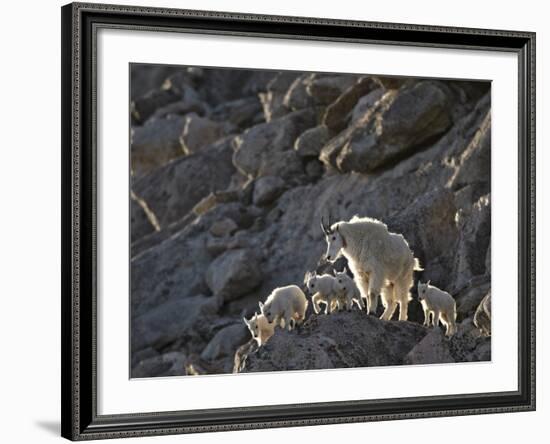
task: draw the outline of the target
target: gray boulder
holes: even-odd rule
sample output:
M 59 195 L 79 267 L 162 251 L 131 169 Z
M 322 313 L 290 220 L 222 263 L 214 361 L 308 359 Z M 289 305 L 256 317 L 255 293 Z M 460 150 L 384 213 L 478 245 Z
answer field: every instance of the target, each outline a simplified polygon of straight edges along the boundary
M 182 151 L 188 155 L 199 151 L 203 148 L 217 141 L 225 135 L 225 130 L 222 124 L 209 120 L 211 119 L 200 117 L 195 114 L 190 114 L 185 117 L 183 129 L 180 139 Z
M 224 123 L 239 129 L 245 129 L 259 123 L 265 120 L 262 113 L 262 105 L 258 97 L 252 96 L 223 103 L 216 107 L 212 112 L 210 118 L 216 121 Z
M 371 77 L 360 77 L 356 82 L 340 95 L 332 104 L 328 106 L 323 116 L 322 123 L 335 133 L 343 130 L 349 118 L 351 113 L 361 97 L 365 96 L 373 90 L 379 88 L 379 85 L 373 81 Z
M 165 164 L 172 160 L 184 155 L 180 140 L 180 136 L 184 127 L 184 118 L 179 116 L 169 116 L 168 118 L 151 120 L 141 127 L 133 127 L 131 135 L 131 166 L 134 176 L 138 177 L 148 173 L 156 168 Z
M 445 337 L 442 329 L 438 327 L 434 329 L 421 340 L 406 356 L 404 360 L 404 364 L 423 364 L 446 363 L 451 363 L 455 362 L 450 352 L 448 343 L 449 339 Z
M 316 123 L 316 112 L 310 109 L 294 112 L 278 119 L 252 127 L 241 135 L 235 138 L 233 161 L 238 170 L 248 177 L 259 177 L 265 175 L 279 175 L 283 177 L 291 177 L 302 172 L 301 162 L 293 149 L 296 138 L 307 129 L 313 127 Z
M 387 93 L 376 103 L 376 107 L 368 110 L 363 117 L 359 118 L 323 149 L 322 159 L 342 171 L 355 171 L 365 173 L 371 172 L 382 167 L 386 167 L 421 148 L 424 144 L 431 143 L 448 129 L 451 123 L 448 107 L 449 100 L 443 90 L 434 82 L 424 81 L 409 87 Z
M 214 297 L 208 297 L 200 296 L 187 297 L 163 303 L 133 319 L 131 334 L 131 343 L 133 352 L 149 347 L 158 350 L 162 350 L 178 342 L 202 343 L 201 334 L 208 333 L 211 321 L 215 319 L 219 306 L 219 300 Z
M 472 277 L 486 274 L 486 255 L 489 247 L 491 236 L 491 216 L 490 195 L 480 197 L 470 208 L 464 210 L 460 210 L 457 215 L 457 224 L 460 235 L 457 247 L 454 271 L 455 278 L 454 285 L 456 289 L 461 289 L 466 286 Z
M 155 225 L 156 219 L 151 220 L 151 215 L 147 213 L 147 208 L 143 201 L 141 201 L 131 192 L 130 209 L 131 237 L 132 243 L 141 238 L 158 230 L 158 226 Z
M 407 322 L 383 321 L 358 311 L 342 312 L 329 315 L 315 315 L 308 318 L 301 327 L 290 332 L 278 328 L 275 334 L 266 345 L 246 356 L 239 356 L 240 367 L 239 372 L 260 371 L 304 370 L 315 369 L 363 367 L 402 364 L 406 354 L 426 335 L 426 329 L 418 324 Z
M 357 82 L 358 77 L 354 75 L 330 75 L 326 76 L 317 76 L 314 78 L 307 84 L 306 89 L 307 94 L 313 98 L 316 104 L 327 105 L 332 103 L 341 96 L 341 94 L 354 84 Z
M 491 336 L 491 293 L 490 290 L 482 300 L 476 310 L 473 321 L 475 326 L 477 327 L 484 336 Z
M 180 158 L 157 169 L 149 174 L 138 179 L 133 185 L 133 191 L 140 198 L 144 200 L 155 215 L 161 228 L 182 218 L 203 198 L 212 192 L 225 189 L 229 185 L 232 175 L 236 172 L 231 162 L 232 151 L 230 139 L 224 139 L 203 149 L 198 153 Z
M 223 219 L 215 221 L 210 228 L 210 232 L 213 236 L 218 237 L 222 237 L 230 235 L 234 233 L 238 228 L 238 226 L 233 219 L 229 218 L 223 218 Z
M 290 113 L 290 109 L 285 106 L 283 102 L 287 91 L 295 80 L 299 75 L 298 73 L 287 71 L 276 74 L 274 78 L 267 85 L 266 91 L 259 94 L 259 98 L 261 102 L 266 123 Z
M 285 189 L 286 185 L 284 181 L 281 178 L 273 176 L 265 176 L 258 179 L 254 182 L 253 198 L 252 199 L 254 205 L 261 206 L 269 204 L 279 197 Z
M 256 288 L 261 284 L 262 278 L 261 272 L 257 264 L 258 258 L 251 250 L 243 249 L 234 249 L 226 252 L 216 258 L 210 265 L 206 271 L 206 282 L 212 292 L 221 298 L 225 301 L 236 299 L 248 293 Z
M 230 357 L 232 359 L 238 347 L 247 342 L 250 338 L 250 333 L 244 322 L 239 323 L 230 325 L 218 331 L 208 344 L 201 354 L 201 358 L 207 361 L 213 361 L 222 358 Z
M 186 358 L 185 354 L 175 351 L 174 351 L 146 359 L 141 361 L 131 368 L 131 378 L 157 377 L 168 376 L 181 376 L 186 374 L 185 367 Z
M 305 131 L 296 139 L 294 148 L 300 157 L 318 157 L 322 147 L 327 143 L 331 135 L 328 129 L 325 125 L 320 125 Z
M 362 97 L 358 100 L 351 113 L 351 122 L 354 122 L 365 115 L 369 110 L 373 108 L 379 99 L 384 95 L 385 91 L 383 88 L 378 88 L 371 91 L 367 94 Z

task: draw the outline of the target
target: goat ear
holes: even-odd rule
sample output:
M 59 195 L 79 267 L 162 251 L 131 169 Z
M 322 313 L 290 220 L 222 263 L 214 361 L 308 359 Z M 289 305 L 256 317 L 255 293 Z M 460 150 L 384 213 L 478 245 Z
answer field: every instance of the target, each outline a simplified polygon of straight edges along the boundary
M 247 324 L 248 326 L 249 322 L 248 319 L 245 318 L 247 317 L 244 317 L 242 318 L 246 325 Z
M 430 285 L 431 281 L 432 280 L 428 280 L 428 281 L 426 285 Z
M 262 301 L 259 301 L 259 305 L 260 309 L 263 308 L 264 305 Z
M 336 276 L 337 274 L 337 273 L 336 269 L 333 269 L 333 275 Z

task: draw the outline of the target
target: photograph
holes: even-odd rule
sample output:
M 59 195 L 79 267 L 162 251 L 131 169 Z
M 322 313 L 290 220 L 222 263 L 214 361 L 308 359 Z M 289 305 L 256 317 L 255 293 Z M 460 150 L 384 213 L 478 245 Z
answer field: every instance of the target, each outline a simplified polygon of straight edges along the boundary
M 129 74 L 130 274 L 130 378 L 142 378 L 341 369 L 390 366 L 441 365 L 491 361 L 491 81 L 487 79 L 436 78 L 380 75 L 373 73 L 316 72 L 129 63 Z

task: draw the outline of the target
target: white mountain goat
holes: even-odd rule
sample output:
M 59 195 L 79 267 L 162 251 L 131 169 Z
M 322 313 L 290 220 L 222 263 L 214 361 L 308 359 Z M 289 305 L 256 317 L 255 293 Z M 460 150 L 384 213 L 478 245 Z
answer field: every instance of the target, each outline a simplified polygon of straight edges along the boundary
M 334 271 L 334 276 L 336 280 L 336 286 L 339 299 L 338 307 L 340 310 L 341 305 L 345 304 L 347 310 L 351 309 L 354 301 L 361 311 L 366 308 L 366 302 L 362 297 L 359 289 L 355 283 L 352 277 L 347 274 L 347 269 L 340 272 Z
M 276 323 L 269 323 L 264 315 L 262 314 L 255 313 L 253 317 L 249 320 L 243 317 L 244 321 L 251 333 L 253 339 L 257 342 L 258 346 L 262 346 L 273 336 Z
M 453 297 L 448 293 L 430 284 L 429 280 L 425 285 L 418 281 L 418 297 L 424 311 L 424 326 L 428 327 L 432 325 L 437 328 L 440 320 L 446 328 L 446 336 L 451 336 L 456 333 L 456 303 Z M 433 317 L 430 323 L 430 313 Z
M 318 275 L 315 273 L 307 272 L 304 281 L 309 293 L 313 296 L 311 297 L 314 313 L 319 314 L 321 310 L 320 303 L 325 304 L 325 314 L 330 314 L 335 306 L 341 309 L 339 294 L 342 290 L 337 285 L 337 279 L 333 276 L 328 274 Z
M 408 320 L 408 304 L 411 299 L 409 291 L 413 284 L 413 272 L 421 269 L 418 261 L 414 256 L 406 240 L 402 235 L 390 232 L 385 224 L 375 219 L 354 217 L 349 222 L 342 221 L 332 224 L 325 224 L 321 220 L 321 226 L 325 234 L 328 246 L 326 257 L 328 261 L 333 262 L 341 255 L 346 257 L 362 297 L 367 299 L 367 305 L 369 313 L 375 314 L 380 294 L 385 310 L 380 319 L 391 320 L 398 303 L 400 307 L 399 320 Z
M 280 287 L 273 290 L 264 303 L 260 301 L 259 305 L 262 315 L 264 315 L 267 321 L 279 326 L 282 320 L 284 323 L 284 327 L 290 331 L 295 325 L 303 322 L 308 304 L 307 298 L 302 290 L 297 285 L 288 285 L 290 286 Z

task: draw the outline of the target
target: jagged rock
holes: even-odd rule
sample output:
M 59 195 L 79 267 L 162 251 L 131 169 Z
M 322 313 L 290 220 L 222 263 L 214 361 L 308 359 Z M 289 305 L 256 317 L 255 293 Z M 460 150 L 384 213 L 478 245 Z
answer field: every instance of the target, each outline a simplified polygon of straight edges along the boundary
M 133 352 L 150 347 L 161 351 L 177 341 L 195 342 L 200 339 L 201 332 L 208 328 L 207 319 L 213 320 L 218 310 L 220 301 L 215 297 L 193 296 L 186 297 L 160 304 L 154 308 L 132 319 L 132 330 L 131 339 Z
M 328 76 L 314 77 L 306 86 L 306 92 L 314 99 L 316 104 L 328 105 L 335 101 L 339 96 L 357 81 L 357 77 L 352 75 L 332 75 Z
M 163 119 L 156 119 L 148 121 L 145 125 L 133 128 L 131 138 L 131 165 L 132 171 L 135 176 L 141 176 L 150 172 L 156 168 L 165 164 L 172 160 L 184 155 L 180 140 L 180 136 L 184 126 L 184 118 L 177 116 L 170 116 L 169 118 Z
M 133 64 L 132 64 L 130 67 L 130 84 L 131 100 L 138 98 L 153 90 L 160 88 L 166 79 L 173 74 L 179 71 L 182 68 L 166 65 Z
M 329 106 L 328 106 L 322 119 L 322 123 L 335 133 L 343 130 L 351 112 L 353 110 L 360 98 L 364 96 L 374 89 L 378 89 L 378 85 L 369 77 L 361 77 L 355 83 L 342 93 L 342 95 Z
M 231 325 L 237 332 L 242 315 L 249 317 L 276 286 L 301 284 L 306 270 L 330 271 L 345 267 L 345 258 L 333 266 L 319 260 L 327 249 L 318 220 L 330 214 L 333 221 L 349 219 L 356 214 L 378 218 L 405 236 L 425 270 L 415 273 L 415 280 L 431 281 L 456 297 L 458 314 L 458 333 L 439 342 L 445 352 L 442 359 L 457 362 L 491 359 L 491 343 L 472 322 L 481 300 L 490 290 L 490 173 L 490 93 L 487 85 L 469 88 L 469 83 L 410 79 L 398 85 L 381 85 L 370 76 L 356 77 L 354 83 L 325 108 L 337 93 L 327 86 L 334 74 L 303 75 L 287 104 L 307 107 L 294 112 L 282 102 L 301 72 L 223 75 L 204 68 L 192 79 L 187 71 L 170 79 L 172 90 L 195 90 L 201 116 L 238 135 L 234 147 L 229 138 L 203 147 L 197 154 L 169 160 L 143 176 L 133 176 L 131 287 L 132 336 L 135 322 L 148 339 L 132 344 L 132 370 L 139 366 L 142 375 L 172 372 L 160 357 L 175 351 L 185 356 L 185 374 L 224 373 L 234 369 L 244 371 L 401 364 L 414 348 L 420 349 L 424 335 L 440 331 L 422 328 L 423 313 L 416 299 L 409 306 L 409 322 L 384 322 L 356 311 L 323 317 L 309 315 L 303 326 L 292 332 L 278 331 L 266 346 L 259 349 L 253 340 L 241 346 L 224 346 Z M 147 122 L 188 115 L 181 99 L 156 108 Z M 265 201 L 258 199 L 259 188 L 276 176 L 285 185 Z M 261 278 L 242 278 L 241 271 L 251 265 Z
M 310 109 L 294 112 L 278 119 L 252 127 L 241 135 L 235 138 L 234 148 L 233 163 L 245 176 L 254 177 L 265 175 L 279 175 L 283 177 L 291 177 L 301 172 L 302 168 L 300 160 L 293 150 L 294 142 L 299 135 L 316 124 L 316 112 Z
M 313 180 L 317 179 L 321 177 L 324 171 L 324 168 L 322 163 L 316 159 L 311 159 L 313 160 L 308 161 L 305 166 L 305 172 L 308 177 Z
M 315 99 L 307 93 L 307 88 L 316 77 L 316 74 L 302 74 L 297 78 L 294 81 L 290 86 L 284 98 L 283 103 L 285 107 L 293 111 L 299 110 L 312 107 L 316 105 Z
M 210 69 L 204 68 L 201 83 L 199 89 L 204 100 L 212 105 L 214 108 L 222 104 L 226 103 L 246 97 L 254 96 L 266 90 L 269 83 L 275 75 L 272 71 L 256 70 L 216 69 Z
M 253 200 L 254 205 L 261 206 L 266 205 L 271 203 L 281 195 L 286 186 L 285 182 L 281 178 L 273 176 L 265 176 L 258 179 L 254 182 L 254 188 L 252 202 Z
M 180 138 L 181 146 L 184 153 L 188 155 L 199 151 L 203 148 L 217 141 L 225 135 L 225 130 L 223 125 L 205 118 L 200 117 L 195 114 L 189 114 L 184 120 L 183 131 Z
M 284 100 L 285 94 L 299 74 L 294 72 L 286 71 L 278 73 L 268 84 L 266 92 L 259 94 L 266 122 L 269 122 L 285 115 L 291 111 L 283 104 Z
M 211 118 L 216 121 L 227 123 L 239 129 L 245 129 L 256 124 L 261 123 L 264 118 L 262 114 L 262 106 L 260 100 L 256 97 L 248 97 L 246 98 L 238 99 L 233 101 L 220 104 L 212 111 Z
M 394 89 L 398 89 L 407 83 L 411 83 L 411 79 L 406 77 L 395 77 L 375 76 L 373 79 L 385 89 L 390 90 Z
M 213 191 L 226 189 L 235 171 L 232 165 L 231 160 L 232 152 L 230 139 L 224 139 L 203 149 L 198 153 L 180 158 L 161 167 L 137 180 L 133 185 L 133 191 L 140 198 L 144 200 L 155 215 L 161 228 L 182 218 L 204 197 Z
M 194 97 L 171 103 L 156 110 L 149 119 L 152 120 L 169 118 L 175 116 L 182 116 L 191 113 L 201 116 L 208 114 L 209 110 L 209 106 L 203 102 L 199 101 L 200 100 Z
M 328 315 L 315 315 L 310 317 L 297 329 L 290 332 L 277 328 L 273 337 L 257 351 L 240 358 L 241 363 L 240 372 L 261 371 L 297 370 L 396 365 L 402 364 L 406 355 L 425 335 L 427 331 L 421 325 L 409 322 L 382 321 L 361 311 L 356 310 L 349 312 L 341 312 Z
M 351 116 L 351 121 L 353 122 L 357 120 L 366 114 L 376 103 L 383 95 L 385 91 L 383 88 L 377 88 L 360 98 L 357 102 L 352 111 Z
M 486 253 L 490 243 L 491 231 L 491 220 L 490 195 L 480 197 L 469 209 L 464 211 L 460 210 L 457 215 L 457 224 L 460 236 L 456 253 L 456 260 L 454 270 L 455 277 L 454 282 L 454 288 L 459 289 L 463 288 L 472 277 L 485 274 Z
M 131 113 L 134 123 L 142 124 L 154 114 L 157 109 L 164 107 L 172 103 L 182 100 L 192 103 L 196 102 L 198 97 L 193 87 L 194 81 L 194 75 L 191 71 L 183 70 L 175 70 L 175 72 L 164 81 L 160 89 L 153 89 L 143 96 L 135 98 L 131 103 Z
M 206 283 L 214 294 L 220 297 L 225 301 L 229 301 L 240 297 L 253 290 L 261 284 L 262 278 L 261 272 L 257 266 L 258 257 L 251 250 L 243 249 L 237 249 L 228 251 L 217 257 L 210 265 L 206 271 Z
M 216 334 L 208 344 L 201 354 L 201 358 L 208 361 L 211 361 L 226 357 L 233 358 L 237 348 L 250 339 L 250 334 L 248 329 L 242 322 L 225 327 L 216 333 Z
M 185 369 L 184 365 L 186 361 L 186 356 L 182 353 L 174 351 L 168 353 L 142 360 L 132 368 L 131 377 L 135 378 L 169 376 L 180 376 L 185 374 Z
M 237 224 L 232 219 L 228 218 L 224 218 L 215 222 L 212 225 L 209 230 L 211 234 L 217 237 L 222 237 L 230 235 L 234 233 L 238 228 Z
M 449 252 L 455 249 L 459 234 L 455 222 L 456 209 L 454 205 L 454 194 L 446 188 L 438 188 L 421 195 L 401 212 L 392 216 L 389 227 L 396 232 L 403 233 L 408 241 L 415 256 L 420 259 L 421 264 L 426 271 L 423 275 L 424 280 L 431 279 L 433 283 L 441 288 L 446 288 L 451 278 L 447 271 L 453 265 L 449 258 Z M 436 261 L 439 266 L 435 266 Z
M 331 135 L 328 129 L 324 124 L 307 130 L 298 137 L 295 142 L 294 148 L 300 157 L 318 157 L 322 147 L 327 143 Z
M 491 281 L 487 276 L 483 275 L 484 276 L 477 276 L 471 279 L 465 288 L 455 295 L 455 297 L 457 304 L 457 313 L 460 320 L 464 318 L 470 317 L 473 315 L 480 303 L 491 287 Z
M 471 318 L 467 318 L 458 325 L 458 330 L 456 334 L 452 336 L 449 342 L 449 349 L 456 363 L 457 362 L 490 361 L 491 355 L 490 337 L 483 337 L 473 323 Z
M 491 293 L 490 290 L 482 300 L 476 310 L 473 321 L 475 326 L 480 330 L 483 335 L 487 336 L 491 336 Z
M 321 159 L 343 171 L 355 171 L 365 173 L 371 172 L 409 155 L 424 144 L 432 141 L 448 129 L 452 122 L 448 110 L 448 98 L 440 87 L 435 82 L 423 81 L 410 87 L 387 93 L 377 102 L 377 106 L 368 110 L 364 116 L 358 119 L 345 131 L 323 149 L 324 153 Z
M 445 337 L 442 328 L 436 327 L 420 341 L 406 356 L 404 360 L 404 364 L 422 364 L 445 363 L 451 363 L 455 362 L 449 350 L 449 339 Z
M 491 116 L 489 110 L 485 116 L 480 127 L 460 157 L 459 164 L 454 175 L 450 181 L 450 185 L 454 190 L 459 190 L 465 187 L 471 187 L 471 201 L 481 196 L 490 192 L 491 174 Z
M 141 201 L 131 192 L 130 210 L 131 236 L 131 242 L 134 242 L 139 239 L 158 230 L 158 226 L 155 225 L 156 219 L 151 219 L 147 212 L 147 206 Z
M 131 104 L 131 114 L 134 121 L 142 125 L 157 109 L 177 101 L 181 100 L 181 96 L 173 91 L 164 89 L 156 90 L 156 89 L 149 92 L 142 97 L 134 99 Z

